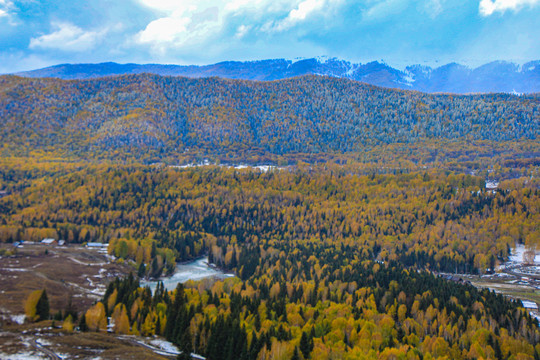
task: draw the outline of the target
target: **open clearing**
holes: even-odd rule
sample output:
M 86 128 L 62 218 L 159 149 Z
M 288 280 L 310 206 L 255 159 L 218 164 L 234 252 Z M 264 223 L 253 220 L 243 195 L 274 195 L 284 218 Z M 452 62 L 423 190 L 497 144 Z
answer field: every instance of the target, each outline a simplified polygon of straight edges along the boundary
M 68 333 L 59 328 L 60 322 L 47 321 L 36 323 L 24 323 L 24 301 L 32 291 L 46 288 L 51 308 L 51 314 L 65 310 L 70 298 L 74 309 L 80 314 L 87 309 L 104 294 L 107 284 L 117 276 L 123 276 L 134 270 L 130 266 L 113 263 L 111 258 L 99 250 L 77 246 L 49 246 L 38 244 L 26 244 L 16 249 L 15 255 L 0 257 L 0 360 L 78 359 L 168 359 L 176 357 L 166 352 L 174 346 L 156 338 L 149 339 L 105 333 L 89 332 L 82 333 L 76 332 Z M 150 343 L 158 341 L 168 346 L 156 346 Z M 11 245 L 3 245 L 12 249 Z
M 35 359 L 125 359 L 168 359 L 176 357 L 151 346 L 147 347 L 142 345 L 156 340 L 122 336 L 106 333 L 91 332 L 81 333 L 77 332 L 67 333 L 61 329 L 52 328 L 52 321 L 46 321 L 35 324 L 5 326 L 0 333 L 0 359 L 6 360 Z
M 25 300 L 32 291 L 46 289 L 50 304 L 51 314 L 55 314 L 59 310 L 65 310 L 71 297 L 73 308 L 79 312 L 84 311 L 103 295 L 107 284 L 117 276 L 122 276 L 133 270 L 130 266 L 113 263 L 107 255 L 95 249 L 91 249 L 78 246 L 49 246 L 38 244 L 27 244 L 16 249 L 15 255 L 0 257 L 0 321 L 22 323 L 23 319 Z

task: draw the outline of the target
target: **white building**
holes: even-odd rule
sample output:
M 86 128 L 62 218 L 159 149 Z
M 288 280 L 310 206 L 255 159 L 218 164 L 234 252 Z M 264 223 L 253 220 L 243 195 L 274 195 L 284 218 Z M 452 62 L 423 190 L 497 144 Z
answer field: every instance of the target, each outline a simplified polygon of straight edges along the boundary
M 41 241 L 41 244 L 48 245 L 56 245 L 56 243 L 57 243 L 55 239 L 51 238 L 46 238 Z
M 538 306 L 536 302 L 529 301 L 525 300 L 522 300 L 523 307 L 528 310 L 531 310 L 538 311 Z

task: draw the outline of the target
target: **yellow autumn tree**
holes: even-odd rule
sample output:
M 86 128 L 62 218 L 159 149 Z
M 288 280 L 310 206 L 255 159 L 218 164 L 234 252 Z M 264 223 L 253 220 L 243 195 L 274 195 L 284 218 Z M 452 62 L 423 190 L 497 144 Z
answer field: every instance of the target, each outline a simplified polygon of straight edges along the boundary
M 101 302 L 99 302 L 86 311 L 86 322 L 89 330 L 94 331 L 106 331 L 107 327 L 107 322 L 105 308 L 104 304 Z
M 114 329 L 115 333 L 128 334 L 130 328 L 129 319 L 127 315 L 127 311 L 125 305 L 122 303 L 117 304 L 111 317 L 112 321 L 114 324 Z
M 43 290 L 36 290 L 29 294 L 29 295 L 26 300 L 24 305 L 25 313 L 27 318 L 33 321 L 36 316 L 36 307 L 40 297 L 41 297 L 42 291 Z
M 155 314 L 153 311 L 147 314 L 144 322 L 141 326 L 141 335 L 146 336 L 151 336 L 155 334 L 156 325 L 155 320 Z
M 62 329 L 68 332 L 72 332 L 74 327 L 73 323 L 73 319 L 71 315 L 67 315 L 69 316 L 64 320 L 62 327 Z
M 111 311 L 116 303 L 118 292 L 115 288 L 113 292 L 111 295 L 110 295 L 107 301 L 107 307 L 108 311 Z

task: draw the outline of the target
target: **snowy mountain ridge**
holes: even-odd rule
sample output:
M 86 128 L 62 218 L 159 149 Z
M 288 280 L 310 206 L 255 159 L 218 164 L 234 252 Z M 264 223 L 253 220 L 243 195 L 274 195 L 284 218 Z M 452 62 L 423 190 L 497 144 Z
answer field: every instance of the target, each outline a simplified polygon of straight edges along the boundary
M 105 63 L 91 64 L 63 64 L 14 74 L 25 77 L 52 77 L 64 79 L 84 79 L 127 74 L 148 73 L 171 76 L 181 76 L 194 78 L 211 77 L 215 76 L 224 78 L 263 81 L 270 81 L 311 74 L 351 79 L 382 87 L 406 89 L 432 93 L 437 92 L 460 93 L 458 94 L 495 92 L 516 93 L 529 93 L 540 92 L 540 61 L 532 61 L 521 65 L 503 61 L 495 61 L 473 68 L 455 63 L 451 63 L 434 68 L 424 65 L 410 65 L 401 70 L 394 68 L 383 62 L 354 63 L 334 57 L 318 57 L 314 58 L 277 59 L 248 61 L 228 61 L 204 66 L 192 65 L 132 64 Z

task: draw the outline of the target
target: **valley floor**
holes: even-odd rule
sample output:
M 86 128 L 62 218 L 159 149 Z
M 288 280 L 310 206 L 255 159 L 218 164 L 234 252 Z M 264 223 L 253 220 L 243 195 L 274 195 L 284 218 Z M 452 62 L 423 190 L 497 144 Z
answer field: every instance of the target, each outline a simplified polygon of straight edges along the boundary
M 35 324 L 4 326 L 0 334 L 0 358 L 4 360 L 23 360 L 60 359 L 91 359 L 95 360 L 116 359 L 174 359 L 179 353 L 173 345 L 158 339 L 129 336 L 121 336 L 109 333 L 89 332 L 83 333 L 79 332 L 67 333 L 61 329 L 52 328 L 52 320 Z
M 2 247 L 9 247 L 10 251 L 15 251 L 14 255 L 0 257 L 0 276 L 2 283 L 0 290 L 0 322 L 13 323 L 23 323 L 24 303 L 29 294 L 35 290 L 47 289 L 52 315 L 59 310 L 65 311 L 71 298 L 73 310 L 80 312 L 84 311 L 103 296 L 107 284 L 117 276 L 121 277 L 134 270 L 129 266 L 117 264 L 104 251 L 75 245 L 65 246 L 51 246 L 26 243 L 14 249 L 11 244 L 3 244 Z

